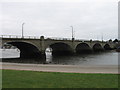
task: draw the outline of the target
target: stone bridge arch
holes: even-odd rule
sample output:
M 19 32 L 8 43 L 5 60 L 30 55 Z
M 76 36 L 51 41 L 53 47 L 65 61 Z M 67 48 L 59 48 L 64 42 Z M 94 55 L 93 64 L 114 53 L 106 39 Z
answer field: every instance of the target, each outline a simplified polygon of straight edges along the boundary
M 84 42 L 77 44 L 77 46 L 75 48 L 76 53 L 87 53 L 91 52 L 92 49 L 91 49 L 90 45 Z
M 20 41 L 8 41 L 10 42 L 5 42 L 5 44 L 10 44 L 17 47 L 20 51 L 20 58 L 37 58 L 41 57 L 41 52 L 37 46 L 30 42 Z M 3 43 L 3 45 L 4 45 L 4 44 Z
M 103 51 L 103 46 L 99 43 L 95 43 L 92 48 L 94 52 L 95 51 Z
M 106 44 L 102 47 L 106 50 L 111 50 L 113 48 L 108 44 Z
M 45 49 L 48 47 L 52 48 L 52 52 L 53 56 L 56 55 L 69 55 L 73 53 L 73 50 L 70 44 L 62 42 L 52 42 L 54 43 L 50 43 L 45 46 Z

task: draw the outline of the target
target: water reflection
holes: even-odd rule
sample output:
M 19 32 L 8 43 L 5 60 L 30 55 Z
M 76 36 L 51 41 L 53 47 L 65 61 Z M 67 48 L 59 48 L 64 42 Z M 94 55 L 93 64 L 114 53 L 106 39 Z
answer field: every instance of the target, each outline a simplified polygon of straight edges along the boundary
M 87 54 L 76 55 L 72 56 L 68 56 L 60 57 L 61 56 L 57 57 L 53 57 L 53 62 L 58 64 L 73 65 L 118 65 L 118 53 L 114 51 L 109 51 L 111 52 L 103 52 L 99 53 Z
M 97 52 L 90 54 L 82 54 L 78 55 L 64 56 L 60 56 L 52 57 L 52 49 L 48 48 L 47 48 L 45 52 L 46 54 L 46 59 L 44 58 L 45 59 L 39 58 L 31 58 L 27 59 L 19 58 L 9 59 L 7 58 L 2 60 L 3 62 L 7 62 L 20 63 L 29 63 L 44 64 L 55 64 L 70 65 L 118 65 L 118 55 L 120 59 L 120 53 L 119 53 L 115 51 L 102 52 L 98 53 Z M 8 52 L 5 53 L 5 50 L 3 54 L 3 51 L 2 54 L 4 57 L 8 55 Z M 17 54 L 13 52 L 12 51 L 10 55 L 12 54 L 16 55 Z

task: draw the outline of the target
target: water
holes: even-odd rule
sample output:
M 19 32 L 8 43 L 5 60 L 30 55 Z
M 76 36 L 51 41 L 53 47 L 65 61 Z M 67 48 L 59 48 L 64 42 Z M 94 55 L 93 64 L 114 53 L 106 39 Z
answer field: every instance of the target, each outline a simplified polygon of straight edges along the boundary
M 70 65 L 118 65 L 118 53 L 115 51 L 111 51 L 98 53 L 90 54 L 79 55 L 67 56 L 62 56 L 52 57 L 52 56 L 51 52 L 46 52 L 46 60 L 44 59 L 19 59 L 19 57 L 20 52 L 16 50 L 0 50 L 1 54 L 2 52 L 2 57 L 5 58 L 14 58 L 15 56 L 15 59 L 4 59 L 1 61 L 5 62 L 9 62 L 24 63 L 42 63 L 55 64 Z M 16 59 L 17 57 L 18 59 Z
M 84 55 L 80 55 L 65 57 L 53 58 L 53 62 L 60 63 L 58 64 L 63 64 L 78 65 L 118 65 L 118 53 L 113 51 L 114 52 L 105 52 L 93 54 L 89 54 L 88 56 L 88 54 Z
M 19 49 L 15 48 L 17 49 L 0 49 L 0 58 L 19 58 L 20 57 L 20 53 Z

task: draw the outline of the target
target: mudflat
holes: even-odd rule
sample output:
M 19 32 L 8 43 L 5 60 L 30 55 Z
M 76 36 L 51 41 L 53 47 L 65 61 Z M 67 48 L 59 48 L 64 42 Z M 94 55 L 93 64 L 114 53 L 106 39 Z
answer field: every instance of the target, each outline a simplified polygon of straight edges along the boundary
M 119 74 L 118 69 L 119 67 L 116 65 L 106 65 L 108 66 L 104 65 L 91 65 L 87 66 L 79 65 L 64 65 L 48 64 L 30 64 L 14 63 L 4 63 L 6 62 L 2 63 L 1 61 L 0 65 L 0 69 L 4 69 L 19 70 L 24 70 L 35 71 L 50 72 L 61 72 L 76 73 L 108 73 Z

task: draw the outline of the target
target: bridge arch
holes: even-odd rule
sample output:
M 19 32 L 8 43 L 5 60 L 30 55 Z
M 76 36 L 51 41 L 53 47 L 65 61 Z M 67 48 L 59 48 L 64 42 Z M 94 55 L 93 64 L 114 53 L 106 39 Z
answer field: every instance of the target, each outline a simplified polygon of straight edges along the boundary
M 30 43 L 21 41 L 13 41 L 15 42 L 12 41 L 10 42 L 6 42 L 6 44 L 10 44 L 17 47 L 20 51 L 20 58 L 36 58 L 41 56 L 41 53 L 38 48 L 34 45 Z
M 103 49 L 102 45 L 99 43 L 97 43 L 93 45 L 93 50 L 96 51 L 102 51 Z
M 72 47 L 71 49 L 70 45 L 67 44 L 62 42 L 56 42 L 58 43 L 54 43 L 48 46 L 51 48 L 52 48 L 52 54 L 53 56 L 58 55 L 70 55 L 72 52 Z
M 76 53 L 87 53 L 91 52 L 91 50 L 90 46 L 86 43 L 81 43 L 77 45 L 75 51 L 76 49 Z
M 104 47 L 105 50 L 111 50 L 112 49 L 109 44 L 105 44 Z

